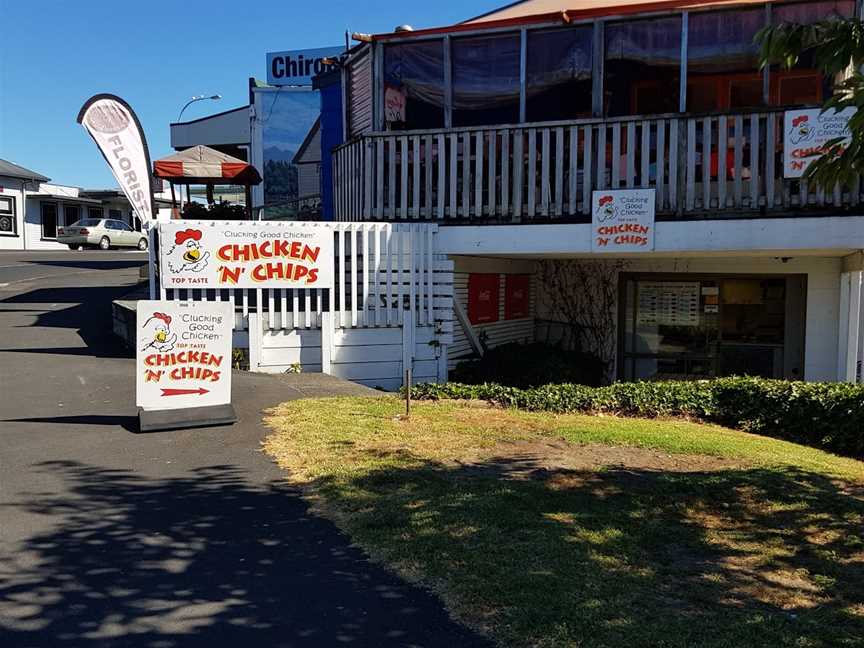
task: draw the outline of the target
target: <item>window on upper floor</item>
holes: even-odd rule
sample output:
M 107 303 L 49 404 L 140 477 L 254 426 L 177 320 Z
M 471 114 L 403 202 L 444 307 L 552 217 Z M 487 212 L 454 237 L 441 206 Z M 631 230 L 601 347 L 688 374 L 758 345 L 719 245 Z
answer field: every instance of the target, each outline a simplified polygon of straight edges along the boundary
M 772 104 L 781 106 L 808 105 L 820 104 L 832 94 L 833 79 L 826 79 L 816 68 L 812 53 L 805 52 L 794 66 L 789 70 L 773 65 L 770 74 L 771 84 L 770 91 Z M 790 23 L 810 24 L 833 16 L 842 17 L 854 16 L 855 0 L 811 1 L 772 5 L 772 24 Z
M 762 5 L 752 9 L 737 9 L 733 11 L 694 12 L 689 15 L 687 79 L 687 108 L 689 112 L 698 113 L 753 108 L 765 105 L 763 74 L 759 65 L 759 49 L 754 40 L 755 35 L 766 25 L 766 11 Z
M 388 128 L 399 129 L 412 129 L 439 128 L 444 126 L 444 67 L 443 44 L 442 40 L 433 40 L 387 45 L 384 50 L 384 72 L 385 118 Z M 387 110 L 387 99 L 392 110 Z
M 520 89 L 520 34 L 508 33 L 458 38 L 454 38 L 451 43 L 453 99 L 453 126 L 464 126 L 517 123 L 519 119 Z
M 590 116 L 592 108 L 592 70 L 593 28 L 589 26 L 579 26 L 562 29 L 536 30 L 528 31 L 526 50 L 526 118 L 528 122 L 563 120 Z
M 607 23 L 605 34 L 605 62 L 604 97 L 605 115 L 616 116 L 677 112 L 679 108 L 680 82 L 680 64 L 682 20 L 680 16 Z

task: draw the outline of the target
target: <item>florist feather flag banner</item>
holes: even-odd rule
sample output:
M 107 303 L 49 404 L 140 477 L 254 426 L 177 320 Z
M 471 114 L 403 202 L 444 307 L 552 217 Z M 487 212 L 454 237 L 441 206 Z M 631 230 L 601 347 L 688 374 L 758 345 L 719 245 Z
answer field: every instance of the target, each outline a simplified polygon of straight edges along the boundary
M 140 220 L 145 222 L 154 218 L 153 205 L 152 178 L 150 171 L 150 159 L 145 137 L 139 121 L 131 107 L 119 97 L 109 94 L 99 94 L 88 99 L 79 112 L 77 120 L 94 140 Z

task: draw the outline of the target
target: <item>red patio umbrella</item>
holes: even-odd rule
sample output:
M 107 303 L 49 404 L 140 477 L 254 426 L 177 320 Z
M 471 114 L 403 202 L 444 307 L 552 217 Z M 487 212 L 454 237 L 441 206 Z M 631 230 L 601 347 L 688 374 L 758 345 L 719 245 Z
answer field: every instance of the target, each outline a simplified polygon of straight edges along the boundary
M 212 186 L 217 185 L 245 185 L 246 193 L 247 213 L 251 219 L 251 186 L 259 184 L 263 180 L 255 167 L 239 159 L 203 145 L 198 145 L 172 155 L 154 161 L 154 175 L 167 181 L 171 184 L 172 200 L 174 195 L 174 184 L 184 184 L 188 186 L 194 184 L 207 186 L 208 202 L 212 202 Z

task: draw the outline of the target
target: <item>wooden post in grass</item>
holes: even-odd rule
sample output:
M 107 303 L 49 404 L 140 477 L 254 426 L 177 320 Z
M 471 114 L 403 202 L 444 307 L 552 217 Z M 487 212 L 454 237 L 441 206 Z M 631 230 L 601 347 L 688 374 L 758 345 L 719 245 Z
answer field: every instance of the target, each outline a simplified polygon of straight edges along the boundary
M 405 397 L 406 413 L 406 417 L 410 417 L 411 397 L 411 391 L 412 379 L 411 370 L 410 368 L 405 371 Z

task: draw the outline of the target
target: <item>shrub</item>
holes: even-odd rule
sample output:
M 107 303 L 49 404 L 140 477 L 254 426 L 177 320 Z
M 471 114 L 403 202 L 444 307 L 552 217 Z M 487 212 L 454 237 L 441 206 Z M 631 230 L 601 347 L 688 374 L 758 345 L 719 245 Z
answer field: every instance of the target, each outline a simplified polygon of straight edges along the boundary
M 654 417 L 683 416 L 735 427 L 762 435 L 780 438 L 850 456 L 864 457 L 864 386 L 845 383 L 812 383 L 733 377 L 702 381 L 636 382 L 597 387 L 565 383 L 522 389 L 490 383 L 468 385 L 456 383 L 417 385 L 411 393 L 419 399 L 475 399 L 527 410 L 563 413 L 611 413 L 627 416 Z
M 481 359 L 464 361 L 458 364 L 450 374 L 454 382 L 469 384 L 481 384 L 487 382 L 493 382 L 503 385 L 522 388 L 528 388 L 553 383 L 575 383 L 591 385 L 600 385 L 603 379 L 604 364 L 600 359 L 593 355 L 576 351 L 569 351 L 556 346 L 539 343 L 522 344 L 518 343 L 509 343 L 488 350 Z

